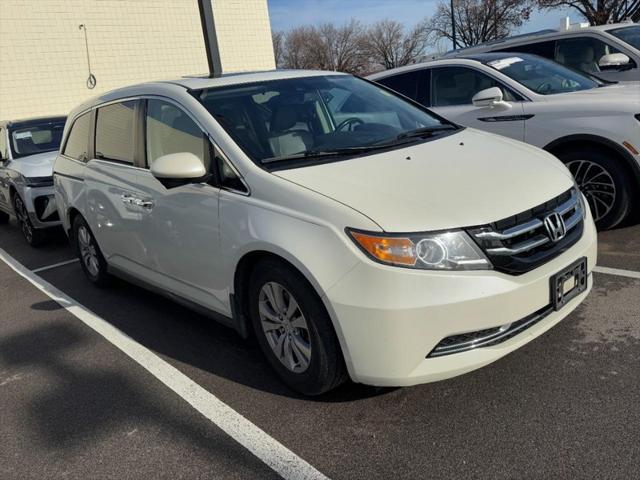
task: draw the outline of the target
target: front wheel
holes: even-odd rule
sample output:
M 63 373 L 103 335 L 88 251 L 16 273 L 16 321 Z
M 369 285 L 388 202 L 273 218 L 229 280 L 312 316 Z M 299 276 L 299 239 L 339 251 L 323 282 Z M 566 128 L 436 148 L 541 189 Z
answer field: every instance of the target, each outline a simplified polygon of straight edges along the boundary
M 33 225 L 28 214 L 26 207 L 21 197 L 16 193 L 13 198 L 14 209 L 22 234 L 28 244 L 33 247 L 37 247 L 43 244 L 45 240 L 45 236 L 43 232 L 38 231 Z
M 73 220 L 73 238 L 76 251 L 80 261 L 81 266 L 87 278 L 94 284 L 100 287 L 106 286 L 110 283 L 111 277 L 107 270 L 107 264 L 97 243 L 86 221 L 79 215 Z
M 306 395 L 319 395 L 336 387 L 346 379 L 345 369 L 340 347 L 329 317 L 320 299 L 311 286 L 298 272 L 284 263 L 274 260 L 261 262 L 255 269 L 250 282 L 249 300 L 250 314 L 258 342 L 264 354 L 281 379 L 292 389 Z
M 586 198 L 598 230 L 606 230 L 614 227 L 624 220 L 631 210 L 632 187 L 626 174 L 619 161 L 614 157 L 598 150 L 579 149 L 574 151 L 562 153 L 559 157 L 568 168 L 574 177 L 580 189 Z

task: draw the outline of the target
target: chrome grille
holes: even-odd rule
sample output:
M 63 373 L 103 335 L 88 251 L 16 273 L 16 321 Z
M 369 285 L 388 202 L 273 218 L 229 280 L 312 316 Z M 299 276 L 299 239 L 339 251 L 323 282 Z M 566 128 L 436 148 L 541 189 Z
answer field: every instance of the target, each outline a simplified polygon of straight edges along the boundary
M 574 188 L 544 204 L 530 210 L 486 226 L 470 229 L 469 232 L 490 259 L 496 270 L 512 274 L 522 274 L 550 260 L 570 247 L 581 237 L 583 229 L 583 210 L 578 191 Z M 556 213 L 561 218 L 564 225 L 564 237 L 552 241 L 551 233 L 545 224 L 545 219 Z

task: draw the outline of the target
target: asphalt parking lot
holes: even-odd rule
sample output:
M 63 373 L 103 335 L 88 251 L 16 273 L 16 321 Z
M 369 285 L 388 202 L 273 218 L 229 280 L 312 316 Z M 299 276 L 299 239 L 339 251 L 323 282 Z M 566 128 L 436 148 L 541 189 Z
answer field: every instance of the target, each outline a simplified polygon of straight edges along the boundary
M 640 460 L 640 224 L 636 223 L 600 235 L 599 267 L 625 270 L 596 273 L 594 290 L 580 308 L 548 333 L 490 366 L 448 381 L 401 389 L 378 389 L 350 383 L 318 399 L 304 399 L 285 388 L 268 368 L 254 342 L 241 340 L 234 332 L 154 294 L 120 281 L 106 291 L 94 288 L 85 279 L 74 256 L 62 233 L 38 250 L 25 245 L 15 222 L 0 228 L 0 328 L 0 479 L 54 478 L 280 478 L 276 471 L 288 478 L 383 479 L 394 478 L 638 478 Z M 12 269 L 6 261 L 35 273 L 40 289 Z

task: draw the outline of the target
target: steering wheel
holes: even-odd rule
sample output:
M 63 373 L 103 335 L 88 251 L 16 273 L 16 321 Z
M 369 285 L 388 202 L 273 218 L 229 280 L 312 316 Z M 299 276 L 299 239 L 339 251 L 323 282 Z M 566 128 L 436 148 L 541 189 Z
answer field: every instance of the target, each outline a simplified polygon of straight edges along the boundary
M 355 117 L 350 117 L 341 122 L 336 128 L 336 131 L 341 131 L 345 130 L 346 127 L 350 127 L 345 131 L 353 131 L 355 127 L 355 126 L 360 125 L 365 123 L 364 121 L 359 118 Z
M 552 90 L 553 87 L 551 83 L 549 82 L 544 82 L 537 88 L 537 92 L 541 94 L 544 94 Z

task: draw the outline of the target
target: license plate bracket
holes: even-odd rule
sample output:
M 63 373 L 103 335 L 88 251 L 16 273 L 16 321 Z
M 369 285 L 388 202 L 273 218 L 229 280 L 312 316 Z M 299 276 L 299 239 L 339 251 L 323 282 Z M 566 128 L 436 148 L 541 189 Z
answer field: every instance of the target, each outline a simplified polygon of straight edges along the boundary
M 582 257 L 569 266 L 552 276 L 550 280 L 551 298 L 552 305 L 555 311 L 560 310 L 565 304 L 587 289 L 587 257 Z

